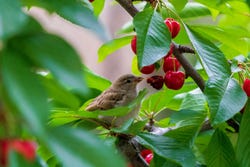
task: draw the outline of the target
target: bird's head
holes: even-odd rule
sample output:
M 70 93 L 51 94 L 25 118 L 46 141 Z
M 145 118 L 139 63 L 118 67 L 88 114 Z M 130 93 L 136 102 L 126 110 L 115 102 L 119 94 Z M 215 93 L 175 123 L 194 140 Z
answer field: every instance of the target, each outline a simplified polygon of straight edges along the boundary
M 112 86 L 115 88 L 118 88 L 124 90 L 128 90 L 135 89 L 137 84 L 144 79 L 141 77 L 137 77 L 131 74 L 127 74 L 125 75 L 124 75 L 119 78 L 114 82 Z

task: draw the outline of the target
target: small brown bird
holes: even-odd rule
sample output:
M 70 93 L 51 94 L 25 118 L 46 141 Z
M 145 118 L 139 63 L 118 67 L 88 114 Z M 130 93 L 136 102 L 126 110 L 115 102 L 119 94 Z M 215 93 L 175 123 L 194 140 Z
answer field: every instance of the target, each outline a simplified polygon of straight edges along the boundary
M 85 110 L 89 111 L 100 110 L 106 110 L 121 106 L 124 106 L 131 102 L 136 98 L 137 94 L 136 87 L 139 82 L 143 80 L 143 78 L 141 77 L 137 77 L 131 74 L 126 74 L 117 79 L 108 89 L 103 92 L 97 97 L 87 106 Z M 127 114 L 127 115 L 119 117 L 113 117 L 109 116 L 101 117 L 101 119 L 105 121 L 111 125 L 112 126 L 119 126 L 125 122 L 127 120 L 137 115 L 138 110 L 134 109 L 134 110 Z

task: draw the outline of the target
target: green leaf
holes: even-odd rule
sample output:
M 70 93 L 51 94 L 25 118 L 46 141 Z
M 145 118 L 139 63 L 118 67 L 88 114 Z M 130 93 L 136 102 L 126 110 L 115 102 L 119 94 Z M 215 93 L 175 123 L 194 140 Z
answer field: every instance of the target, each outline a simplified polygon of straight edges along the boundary
M 117 128 L 113 128 L 112 131 L 119 133 L 125 133 L 131 135 L 136 135 L 142 131 L 143 131 L 143 128 L 144 130 L 146 124 L 148 121 L 149 120 L 140 121 L 133 123 L 134 120 L 133 119 L 129 119 L 129 120 L 125 122 L 122 126 Z
M 179 1 L 173 0 L 169 0 L 170 3 L 173 4 L 173 5 L 175 8 L 176 9 L 179 11 L 180 11 L 184 8 L 188 1 L 189 0 L 177 0 Z
M 80 115 L 88 118 L 98 118 L 99 115 L 106 116 L 123 116 L 125 115 L 133 109 L 128 106 L 123 106 L 125 107 L 117 107 L 112 109 L 106 110 L 97 110 L 89 112 L 90 111 L 82 111 L 81 110 Z
M 195 158 L 190 148 L 185 144 L 183 144 L 174 139 L 169 137 L 161 136 L 150 134 L 143 133 L 138 135 L 137 134 L 136 138 L 138 141 L 138 142 L 147 147 L 148 147 L 154 151 L 154 153 L 158 154 L 159 156 L 175 162 L 183 166 L 184 167 L 194 167 L 195 165 Z
M 36 75 L 31 72 L 31 66 L 27 63 L 22 55 L 17 54 L 13 51 L 6 50 L 1 53 L 1 70 L 4 88 L 7 94 L 7 97 L 10 101 L 13 106 L 17 108 L 25 119 L 28 124 L 28 128 L 29 126 L 35 134 L 42 136 L 44 135 L 44 128 L 46 124 L 48 117 L 49 109 L 47 101 L 47 96 L 44 89 L 41 84 Z
M 212 125 L 215 125 L 223 122 L 229 119 L 242 109 L 247 100 L 246 94 L 243 91 L 241 87 L 236 80 L 229 78 L 230 79 L 216 78 L 212 78 L 214 77 L 210 78 L 206 85 L 205 90 L 205 94 L 207 98 L 208 104 L 210 109 L 211 117 L 211 121 Z
M 160 14 L 155 11 L 157 10 L 152 10 L 150 8 L 138 13 L 134 18 L 133 22 L 136 30 L 137 36 L 137 48 L 138 62 L 140 67 L 150 65 L 154 63 L 159 60 L 166 55 L 169 50 L 171 39 L 170 33 L 166 25 L 165 24 L 163 19 Z
M 219 0 L 221 1 L 214 0 L 210 0 L 209 2 L 205 0 L 196 0 L 196 1 L 201 3 L 205 5 L 210 8 L 215 9 L 221 12 L 221 13 L 228 14 L 229 17 L 231 14 L 231 19 L 233 15 L 237 15 L 241 17 L 242 16 L 246 18 L 246 20 L 248 16 L 245 15 L 241 12 L 246 11 L 248 11 L 248 7 L 247 7 L 246 3 L 245 3 L 241 0 L 233 0 L 235 1 L 227 0 Z M 236 21 L 237 23 L 237 20 Z
M 250 8 L 250 0 L 245 0 L 249 8 Z
M 38 155 L 42 160 L 47 161 L 53 157 L 54 157 L 53 153 L 48 149 L 47 145 L 43 145 L 42 143 L 39 143 L 39 145 L 36 150 L 36 152 Z
M 233 49 L 237 51 L 240 54 L 242 54 L 246 56 L 248 53 L 248 47 L 247 42 L 244 38 L 248 37 L 247 36 L 250 38 L 249 34 L 248 36 L 247 33 L 247 32 L 242 36 L 240 32 L 243 30 L 239 28 L 234 30 L 230 29 L 229 30 L 213 26 L 205 25 L 207 26 L 192 26 L 194 29 L 202 34 L 205 34 L 220 42 L 228 48 L 230 48 L 230 52 Z M 237 42 L 237 46 L 236 44 Z
M 184 26 L 196 50 L 207 73 L 210 78 L 206 85 L 205 92 L 208 102 L 211 114 L 212 125 L 220 123 L 227 120 L 237 113 L 242 108 L 246 101 L 246 97 L 238 83 L 234 79 L 230 79 L 231 71 L 227 61 L 225 57 L 221 51 L 212 43 L 201 36 L 193 30 L 186 26 Z
M 73 111 L 72 111 L 68 109 L 58 108 L 60 109 L 53 109 L 51 112 L 49 124 L 51 126 L 57 126 L 62 125 L 73 122 L 74 121 L 79 120 L 81 118 L 78 114 L 77 116 L 77 112 Z
M 225 133 L 218 129 L 217 128 L 205 152 L 205 156 L 206 162 L 208 167 L 236 167 L 237 165 L 235 154 L 233 147 L 229 139 L 226 135 Z
M 141 73 L 138 68 L 138 64 L 137 57 L 138 59 L 137 55 L 135 55 L 132 60 L 131 70 L 134 75 L 140 75 Z
M 127 35 L 129 33 L 133 33 L 134 32 L 134 28 L 133 21 L 132 20 L 127 22 L 120 28 L 122 29 L 119 29 L 116 33 L 116 34 L 121 35 L 122 34 L 126 34 Z
M 194 47 L 197 52 L 200 59 L 205 70 L 209 77 L 216 76 L 219 78 L 229 78 L 231 71 L 228 63 L 227 60 L 224 55 L 214 44 L 203 37 L 195 31 L 190 27 L 184 24 L 184 26 L 189 37 Z
M 152 161 L 150 163 L 150 167 L 181 167 L 180 165 L 170 160 L 168 160 L 159 156 L 156 154 L 154 154 Z
M 250 144 L 250 140 L 249 136 L 250 132 L 250 123 L 249 125 L 250 117 L 250 100 L 248 99 L 247 105 L 246 105 L 241 122 L 240 127 L 239 135 L 236 150 L 236 156 L 238 161 L 240 165 L 238 166 L 241 167 L 250 166 L 250 149 L 249 151 Z
M 50 98 L 54 101 L 64 106 L 66 106 L 72 109 L 76 109 L 79 108 L 80 104 L 80 100 L 74 95 L 64 88 L 53 79 L 52 79 L 45 77 L 41 77 L 43 84 L 48 92 Z
M 112 128 L 111 131 L 118 133 L 125 133 L 129 131 L 129 129 L 133 123 L 134 119 L 132 118 L 128 120 L 119 127 L 115 128 Z
M 19 38 L 13 41 L 14 45 L 22 52 L 30 58 L 36 63 L 46 69 L 49 69 L 55 78 L 64 86 L 70 86 L 70 88 L 74 89 L 85 96 L 89 92 L 83 79 L 82 72 L 82 68 L 81 61 L 76 52 L 71 46 L 62 39 L 56 36 L 43 33 L 39 34 L 24 38 Z
M 179 14 L 182 19 L 188 19 L 192 18 L 197 19 L 197 17 L 199 17 L 211 15 L 210 10 L 205 6 L 199 3 L 194 2 L 190 2 L 188 3 L 187 3 L 185 7 L 180 13 L 181 14 Z
M 128 133 L 134 135 L 136 135 L 143 131 L 145 127 L 148 122 L 148 120 L 143 120 L 145 121 L 139 121 L 134 123 L 129 129 Z
M 95 136 L 89 132 L 83 129 L 76 129 L 58 128 L 50 131 L 49 140 L 47 142 L 52 152 L 54 152 L 58 159 L 64 166 L 73 166 L 78 167 L 82 166 L 95 167 L 99 166 L 106 167 L 118 167 L 116 166 L 126 167 L 125 162 L 120 156 L 115 153 L 115 150 L 108 146 L 104 144 L 104 142 L 99 139 Z
M 31 162 L 27 160 L 26 160 L 22 154 L 21 156 L 21 154 L 11 150 L 10 151 L 8 158 L 8 163 L 9 161 L 8 167 L 25 167 L 23 166 L 28 167 L 40 167 L 44 166 L 39 161 L 38 159 L 34 159 L 36 160 Z
M 95 16 L 93 11 L 87 6 L 91 4 L 82 1 L 74 0 L 59 0 L 61 1 L 55 0 L 45 0 L 41 1 L 37 0 L 22 0 L 25 5 L 42 7 L 50 12 L 55 12 L 62 17 L 73 23 L 78 25 L 89 29 L 96 33 L 101 39 L 106 40 L 108 39 L 107 35 L 102 25 L 100 24 Z
M 164 89 L 148 96 L 143 102 L 141 108 L 142 111 L 155 112 L 161 111 L 165 109 L 165 108 L 169 108 L 174 110 L 178 110 L 180 108 L 181 102 L 181 101 L 185 95 L 181 96 L 181 94 L 181 93 L 190 91 L 191 90 L 195 88 L 197 86 L 193 83 L 191 84 L 187 84 L 182 87 L 182 89 L 175 91 L 177 90 Z M 180 96 L 178 96 L 179 94 Z
M 19 1 L 17 0 L 10 0 L 6 1 L 4 0 L 0 0 L 0 39 L 2 40 L 14 35 L 16 33 L 26 24 L 27 20 L 27 16 L 23 13 L 21 9 L 21 5 Z
M 206 107 L 207 107 L 206 104 L 206 99 L 202 92 L 201 93 L 200 89 L 195 89 L 191 91 L 187 93 L 187 94 L 183 100 L 180 108 L 182 111 L 182 109 L 189 110 L 198 111 L 202 111 L 202 112 L 207 110 Z
M 224 15 L 219 21 L 218 25 L 221 27 L 236 27 L 247 28 L 247 26 L 245 26 L 249 24 L 249 15 L 248 17 L 249 12 L 249 8 L 246 3 L 238 1 L 228 1 L 228 2 L 224 4 L 226 10 L 222 12 L 225 13 Z M 249 28 L 248 30 L 248 35 L 249 33 Z M 217 8 L 219 9 L 218 6 Z M 234 20 L 233 22 L 231 21 Z
M 130 43 L 133 36 L 126 36 L 124 37 L 119 38 L 115 39 L 114 39 L 104 44 L 99 48 L 98 53 L 98 61 L 101 62 L 108 56 L 112 53 L 124 46 Z
M 172 122 L 176 122 L 177 126 L 177 128 L 166 133 L 165 136 L 172 137 L 170 138 L 174 138 L 178 141 L 186 144 L 190 146 L 190 147 L 193 146 L 195 138 L 196 138 L 203 123 L 204 122 L 207 115 L 205 111 L 200 110 L 194 111 L 196 110 L 191 110 L 185 109 L 187 110 L 181 110 L 171 115 L 171 120 Z M 178 119 L 178 123 L 177 121 Z
M 96 0 L 91 3 L 93 5 L 94 11 L 95 16 L 99 16 L 103 9 L 104 8 L 105 0 Z
M 181 109 L 179 112 L 176 112 L 171 115 L 171 123 L 175 123 L 177 128 L 165 134 L 167 136 L 174 138 L 180 142 L 188 144 L 190 147 L 194 145 L 194 140 L 197 136 L 201 127 L 207 116 L 207 114 L 206 101 L 204 96 L 200 90 L 196 89 L 196 90 L 189 92 L 185 97 L 182 102 Z
M 204 163 L 202 164 L 205 164 L 205 162 L 203 154 L 209 143 L 215 130 L 214 129 L 210 129 L 212 130 L 203 131 L 199 133 L 195 140 L 195 146 L 193 146 L 197 148 L 196 151 L 196 155 L 198 154 L 198 156 L 196 156 L 197 158 L 202 159 L 200 160 Z
M 111 83 L 110 81 L 96 74 L 90 70 L 85 66 L 84 67 L 84 76 L 88 87 L 91 88 L 97 89 L 101 91 L 103 91 L 107 89 L 109 86 L 110 88 Z

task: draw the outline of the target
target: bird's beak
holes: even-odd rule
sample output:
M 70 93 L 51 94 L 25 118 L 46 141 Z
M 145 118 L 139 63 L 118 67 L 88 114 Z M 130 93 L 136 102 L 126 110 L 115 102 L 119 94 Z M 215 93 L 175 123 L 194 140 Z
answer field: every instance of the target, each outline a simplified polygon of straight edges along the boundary
M 136 83 L 142 82 L 141 81 L 145 78 L 142 77 L 138 77 L 135 79 Z

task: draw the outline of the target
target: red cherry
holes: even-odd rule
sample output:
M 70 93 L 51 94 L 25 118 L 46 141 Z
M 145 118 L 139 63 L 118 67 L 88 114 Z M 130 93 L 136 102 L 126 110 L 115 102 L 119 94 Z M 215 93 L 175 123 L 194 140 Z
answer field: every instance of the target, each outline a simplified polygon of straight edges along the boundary
M 90 0 L 88 1 L 92 3 L 94 1 L 95 0 Z
M 152 154 L 152 151 L 148 149 L 145 149 L 140 152 L 141 156 L 145 159 L 148 154 Z
M 26 160 L 30 161 L 34 161 L 36 156 L 36 146 L 34 142 L 30 141 L 25 141 L 18 139 L 13 140 L 10 144 L 10 148 L 14 150 L 24 156 Z
M 178 34 L 180 30 L 180 26 L 179 22 L 175 20 L 172 18 L 166 18 L 168 19 L 164 19 L 166 20 L 164 21 L 166 25 L 169 29 L 169 30 L 171 33 L 172 38 L 175 38 Z
M 149 165 L 150 163 L 153 158 L 153 154 L 152 153 L 148 154 L 145 158 L 145 160 Z
M 140 70 L 141 73 L 146 74 L 151 74 L 155 69 L 155 65 L 153 64 L 151 65 L 142 67 Z
M 7 139 L 1 139 L 0 142 L 0 166 L 5 167 L 7 166 L 8 155 L 9 149 L 9 140 Z
M 179 71 L 175 72 L 176 71 L 170 71 L 166 72 L 164 80 L 165 81 L 165 85 L 170 89 L 177 90 L 181 88 L 182 88 L 183 85 L 185 80 L 185 74 L 183 72 Z
M 154 88 L 158 90 L 160 90 L 163 86 L 164 80 L 165 79 L 161 76 L 154 75 L 156 76 L 151 76 L 151 77 L 147 79 L 147 83 L 148 83 Z
M 181 65 L 178 60 L 174 57 L 165 57 L 164 60 L 163 68 L 164 72 L 171 71 L 178 71 L 181 66 Z
M 250 96 L 250 79 L 246 78 L 248 79 L 245 79 L 243 85 L 243 89 L 249 98 Z
M 169 18 L 164 21 L 170 32 L 172 32 L 172 27 L 171 20 Z
M 172 38 L 175 38 L 178 34 L 180 30 L 180 26 L 179 22 L 175 21 L 172 21 L 172 33 L 171 31 Z
M 138 37 L 134 36 L 131 41 L 131 48 L 134 53 L 137 54 L 136 44 L 137 40 L 137 38 Z

